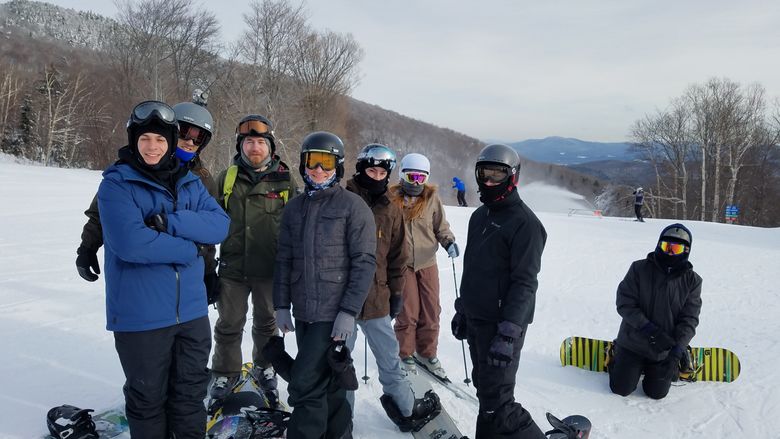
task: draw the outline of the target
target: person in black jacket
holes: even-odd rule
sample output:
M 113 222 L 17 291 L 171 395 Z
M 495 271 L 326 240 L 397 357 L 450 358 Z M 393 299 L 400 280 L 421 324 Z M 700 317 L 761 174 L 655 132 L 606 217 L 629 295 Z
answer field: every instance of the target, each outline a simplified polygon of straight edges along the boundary
M 514 398 L 514 389 L 520 355 L 528 325 L 532 322 L 542 254 L 546 240 L 546 231 L 537 217 L 520 198 L 516 190 L 520 161 L 518 154 L 509 145 L 493 144 L 484 148 L 478 157 L 475 172 L 482 205 L 473 213 L 469 222 L 460 297 L 455 303 L 456 313 L 452 321 L 453 335 L 459 340 L 467 339 L 473 366 L 472 377 L 480 403 L 476 426 L 476 439 L 499 438 L 541 438 L 545 437 L 528 412 Z
M 684 225 L 677 223 L 664 228 L 660 235 L 656 248 L 644 259 L 633 262 L 622 282 L 618 286 L 616 304 L 622 320 L 615 345 L 614 356 L 609 366 L 610 388 L 616 394 L 626 396 L 634 391 L 642 374 L 644 378 L 642 383 L 645 394 L 653 399 L 660 399 L 666 396 L 673 381 L 678 378 L 680 367 L 688 366 L 685 351 L 695 333 L 701 308 L 701 277 L 693 271 L 689 258 L 693 235 Z

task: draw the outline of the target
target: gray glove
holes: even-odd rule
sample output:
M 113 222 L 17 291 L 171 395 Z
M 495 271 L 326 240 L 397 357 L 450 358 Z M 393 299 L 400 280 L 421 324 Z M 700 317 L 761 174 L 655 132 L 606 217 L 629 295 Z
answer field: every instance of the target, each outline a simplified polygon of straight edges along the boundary
M 346 341 L 351 336 L 355 329 L 355 317 L 343 311 L 340 311 L 336 318 L 331 335 L 335 341 L 343 340 Z
M 275 316 L 276 324 L 282 333 L 294 332 L 295 330 L 293 323 L 290 309 L 280 309 L 275 310 Z
M 456 243 L 453 241 L 446 247 L 446 251 L 447 251 L 449 257 L 454 259 L 455 258 L 459 256 L 459 249 Z

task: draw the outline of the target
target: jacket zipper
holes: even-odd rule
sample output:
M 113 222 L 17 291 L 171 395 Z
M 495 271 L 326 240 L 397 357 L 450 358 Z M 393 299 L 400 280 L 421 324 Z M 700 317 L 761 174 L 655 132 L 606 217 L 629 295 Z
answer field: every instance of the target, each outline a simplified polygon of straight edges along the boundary
M 176 324 L 180 324 L 180 303 L 181 299 L 180 294 L 180 286 L 181 280 L 179 271 L 175 264 L 171 264 L 174 270 L 176 279 Z M 173 199 L 173 212 L 177 212 L 177 188 L 175 187 L 173 192 L 168 191 L 171 195 Z

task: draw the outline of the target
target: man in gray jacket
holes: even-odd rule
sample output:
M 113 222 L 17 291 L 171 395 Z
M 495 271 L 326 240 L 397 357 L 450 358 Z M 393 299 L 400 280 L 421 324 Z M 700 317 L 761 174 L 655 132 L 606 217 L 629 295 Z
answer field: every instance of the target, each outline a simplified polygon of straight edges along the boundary
M 666 396 L 673 380 L 677 379 L 681 366 L 687 366 L 685 350 L 695 333 L 701 308 L 701 277 L 695 273 L 688 259 L 692 242 L 692 233 L 680 223 L 667 226 L 661 233 L 655 250 L 644 259 L 633 263 L 617 291 L 617 310 L 622 319 L 615 347 L 614 357 L 609 366 L 610 386 L 613 393 L 626 396 L 634 391 L 642 374 L 644 378 L 642 384 L 645 394 L 654 399 L 660 399 Z
M 347 352 L 344 343 L 355 329 L 355 317 L 361 310 L 374 278 L 376 266 L 376 227 L 372 211 L 359 196 L 342 188 L 338 183 L 343 174 L 344 146 L 339 137 L 327 132 L 316 132 L 308 135 L 302 142 L 299 170 L 305 183 L 305 192 L 288 203 L 281 221 L 275 269 L 273 298 L 277 325 L 283 333 L 296 331 L 298 353 L 290 372 L 289 403 L 294 409 L 287 431 L 287 438 L 350 438 L 351 410 L 346 398 L 346 393 L 329 362 L 339 352 Z

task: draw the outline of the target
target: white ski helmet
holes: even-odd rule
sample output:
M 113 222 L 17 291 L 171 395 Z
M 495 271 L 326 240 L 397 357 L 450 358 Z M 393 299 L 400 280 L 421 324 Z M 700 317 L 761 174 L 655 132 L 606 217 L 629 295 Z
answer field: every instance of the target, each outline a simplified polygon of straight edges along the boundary
M 422 171 L 430 174 L 430 162 L 428 158 L 421 154 L 417 153 L 412 153 L 405 155 L 401 161 L 400 167 L 400 171 L 403 172 L 407 170 L 413 170 Z

